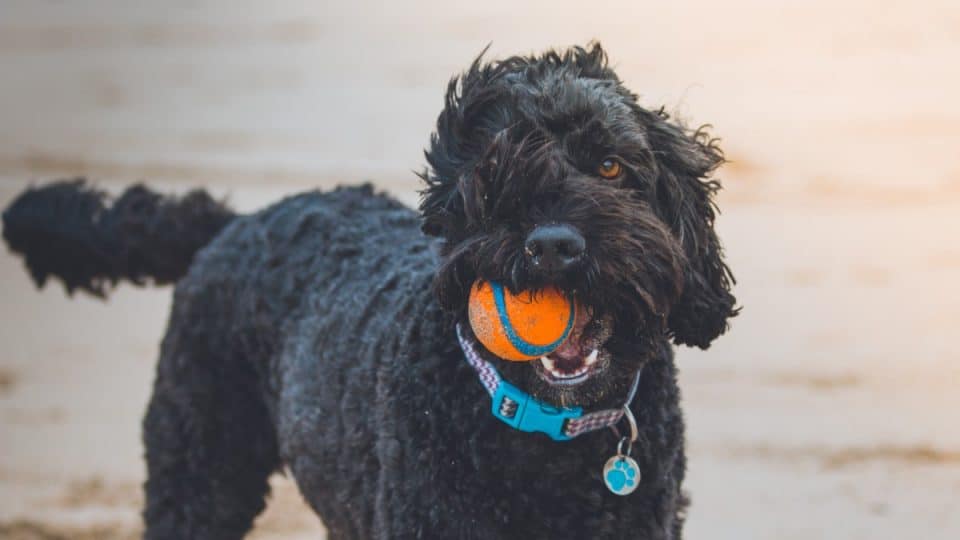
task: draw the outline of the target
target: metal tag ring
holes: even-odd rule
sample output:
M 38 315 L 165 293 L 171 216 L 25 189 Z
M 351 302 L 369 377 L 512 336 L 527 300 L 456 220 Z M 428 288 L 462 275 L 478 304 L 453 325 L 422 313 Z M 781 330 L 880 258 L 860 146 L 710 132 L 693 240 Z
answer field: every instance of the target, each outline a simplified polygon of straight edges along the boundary
M 629 440 L 627 437 L 623 437 L 617 444 L 617 457 L 628 457 L 632 449 L 632 445 L 633 441 Z M 624 452 L 624 444 L 626 444 L 626 449 Z
M 630 428 L 630 435 L 629 439 L 631 443 L 636 441 L 638 438 L 638 429 L 637 424 L 635 418 L 632 413 L 628 406 L 623 406 L 624 417 L 626 418 Z

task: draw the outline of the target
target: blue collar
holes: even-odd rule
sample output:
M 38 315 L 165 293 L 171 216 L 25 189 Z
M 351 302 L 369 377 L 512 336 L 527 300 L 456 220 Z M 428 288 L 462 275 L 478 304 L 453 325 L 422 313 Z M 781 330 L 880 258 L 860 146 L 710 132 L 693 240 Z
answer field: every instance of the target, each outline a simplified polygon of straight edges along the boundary
M 554 406 L 536 399 L 505 380 L 491 363 L 482 358 L 476 350 L 472 341 L 465 337 L 459 323 L 456 329 L 459 342 L 467 361 L 477 372 L 481 382 L 492 398 L 491 412 L 498 419 L 519 431 L 544 433 L 556 441 L 566 441 L 584 433 L 615 425 L 624 415 L 633 399 L 637 390 L 640 374 L 638 370 L 625 403 L 621 408 L 607 409 L 586 413 L 579 407 L 566 408 Z

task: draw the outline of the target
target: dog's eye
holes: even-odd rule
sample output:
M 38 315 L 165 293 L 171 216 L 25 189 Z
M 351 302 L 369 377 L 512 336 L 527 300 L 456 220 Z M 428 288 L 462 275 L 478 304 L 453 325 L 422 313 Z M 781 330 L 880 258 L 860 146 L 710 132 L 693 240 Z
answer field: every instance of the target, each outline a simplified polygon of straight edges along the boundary
M 602 177 L 606 179 L 615 179 L 621 176 L 622 172 L 622 166 L 620 162 L 613 158 L 605 158 L 599 165 L 596 172 Z

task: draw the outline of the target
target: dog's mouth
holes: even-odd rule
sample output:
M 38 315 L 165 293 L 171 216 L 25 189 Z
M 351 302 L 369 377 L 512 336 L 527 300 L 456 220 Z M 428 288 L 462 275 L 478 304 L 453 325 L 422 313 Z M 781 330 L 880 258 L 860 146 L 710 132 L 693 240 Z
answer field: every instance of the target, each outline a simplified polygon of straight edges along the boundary
M 582 322 L 578 320 L 567 340 L 556 350 L 532 363 L 539 377 L 551 385 L 562 386 L 572 386 L 580 384 L 605 370 L 609 364 L 609 356 L 602 347 L 610 336 L 610 321 L 606 319 L 596 319 L 587 314 Z

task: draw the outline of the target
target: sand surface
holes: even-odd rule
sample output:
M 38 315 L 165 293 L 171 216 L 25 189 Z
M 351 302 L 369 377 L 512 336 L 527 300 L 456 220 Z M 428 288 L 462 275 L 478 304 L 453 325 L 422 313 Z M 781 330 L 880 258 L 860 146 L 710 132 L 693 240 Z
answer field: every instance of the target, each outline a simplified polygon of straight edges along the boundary
M 624 80 L 651 106 L 665 105 L 685 119 L 713 124 L 732 162 L 720 172 L 726 186 L 719 226 L 744 312 L 709 352 L 681 350 L 679 359 L 688 425 L 692 506 L 686 536 L 695 539 L 954 539 L 960 537 L 960 359 L 955 342 L 960 315 L 960 67 L 960 7 L 954 2 L 811 1 L 791 4 L 754 0 L 688 3 L 599 2 L 592 9 L 555 2 L 492 2 L 452 8 L 448 2 L 368 3 L 255 2 L 51 2 L 0 0 L 0 206 L 29 184 L 64 175 L 87 174 L 112 191 L 140 178 L 173 192 L 200 184 L 249 211 L 294 191 L 368 179 L 414 205 L 421 152 L 440 106 L 443 84 L 489 42 L 494 56 L 602 38 Z M 68 299 L 59 287 L 35 292 L 18 260 L 3 252 L 0 262 L 0 539 L 124 539 L 137 537 L 144 469 L 138 431 L 170 302 L 170 290 L 120 287 L 107 303 L 84 297 Z M 272 501 L 253 538 L 319 538 L 323 529 L 287 478 L 277 476 Z

